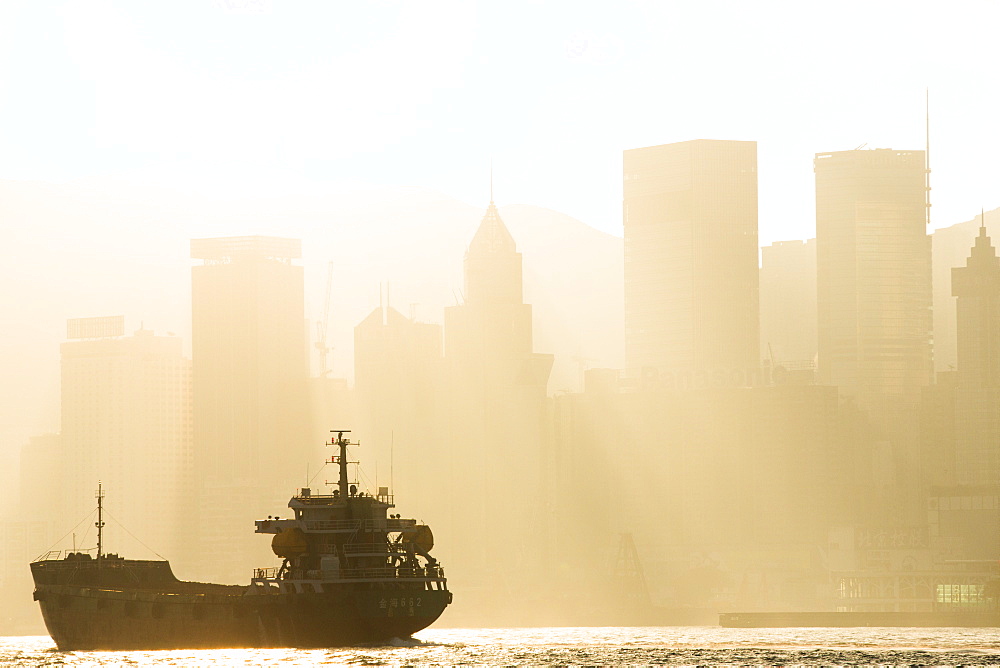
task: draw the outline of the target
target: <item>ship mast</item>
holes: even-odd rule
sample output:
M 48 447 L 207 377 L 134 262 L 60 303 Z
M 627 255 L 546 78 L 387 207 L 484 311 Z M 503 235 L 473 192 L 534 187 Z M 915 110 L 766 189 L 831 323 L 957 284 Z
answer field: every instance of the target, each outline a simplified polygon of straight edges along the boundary
M 103 500 L 104 496 L 100 480 L 96 496 L 98 505 L 98 520 L 95 524 L 97 531 L 97 559 L 101 559 L 103 552 L 103 528 L 105 524 L 103 520 Z
M 337 432 L 337 436 L 336 443 L 339 447 L 339 492 L 341 499 L 347 500 L 349 493 L 348 472 L 347 468 L 348 464 L 346 450 L 350 440 L 344 439 L 343 434 L 349 432 L 349 430 L 342 430 Z

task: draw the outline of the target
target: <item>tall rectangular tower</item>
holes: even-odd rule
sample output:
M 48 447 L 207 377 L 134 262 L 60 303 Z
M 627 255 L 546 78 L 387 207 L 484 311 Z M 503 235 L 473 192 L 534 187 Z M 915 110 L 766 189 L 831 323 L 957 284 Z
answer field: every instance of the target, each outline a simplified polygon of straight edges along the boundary
M 714 374 L 757 369 L 759 344 L 756 143 L 751 141 L 696 140 L 624 151 L 624 193 L 626 366 L 630 369 L 654 368 L 663 373 Z
M 114 550 L 140 549 L 129 541 L 126 530 L 157 551 L 183 561 L 182 522 L 188 509 L 184 504 L 189 493 L 186 482 L 191 470 L 191 362 L 182 355 L 181 340 L 172 336 L 155 336 L 152 331 L 138 330 L 131 336 L 123 336 L 122 318 L 87 318 L 68 321 L 68 340 L 61 345 L 61 427 L 59 472 L 64 509 L 71 518 L 90 508 L 99 480 L 108 494 L 105 504 L 118 523 L 108 523 L 108 539 Z
M 818 347 L 820 380 L 857 395 L 864 404 L 890 398 L 914 405 L 919 399 L 920 389 L 932 381 L 931 314 L 931 241 L 926 229 L 925 152 L 876 149 L 817 154 L 815 158 L 816 190 Z
M 268 550 L 246 527 L 252 525 L 253 518 L 282 508 L 309 465 L 319 465 L 312 456 L 305 399 L 307 368 L 303 268 L 292 263 L 301 256 L 301 241 L 293 239 L 252 236 L 191 240 L 191 256 L 204 262 L 192 268 L 192 340 L 195 473 L 199 490 L 202 554 L 206 564 L 233 564 Z M 198 575 L 224 578 L 240 576 L 218 571 Z
M 441 502 L 440 474 L 447 460 L 435 456 L 433 445 L 441 442 L 441 413 L 445 401 L 441 325 L 410 320 L 390 306 L 378 306 L 354 328 L 354 359 L 355 381 L 353 393 L 354 419 L 352 429 L 368 447 L 360 454 L 369 470 L 395 471 L 392 491 L 401 497 L 421 499 L 429 516 L 439 509 L 442 516 L 451 512 L 447 506 L 432 506 Z

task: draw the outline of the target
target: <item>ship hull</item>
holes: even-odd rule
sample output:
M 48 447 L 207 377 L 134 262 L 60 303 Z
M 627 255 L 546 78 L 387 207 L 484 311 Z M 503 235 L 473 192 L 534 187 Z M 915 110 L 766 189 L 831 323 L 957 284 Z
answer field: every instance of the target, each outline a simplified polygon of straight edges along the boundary
M 60 650 L 133 650 L 256 647 L 320 648 L 382 642 L 411 635 L 437 620 L 452 597 L 447 590 L 360 588 L 339 588 L 333 591 L 271 594 L 184 593 L 39 584 L 35 592 L 47 629 Z

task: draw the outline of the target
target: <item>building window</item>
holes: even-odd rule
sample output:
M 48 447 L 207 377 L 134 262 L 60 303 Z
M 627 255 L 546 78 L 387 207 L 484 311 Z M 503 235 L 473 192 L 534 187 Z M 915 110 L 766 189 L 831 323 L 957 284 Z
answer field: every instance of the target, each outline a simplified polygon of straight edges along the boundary
M 987 603 L 982 594 L 984 585 L 976 584 L 937 584 L 936 589 L 936 595 L 935 600 L 938 605 L 944 608 L 959 609 L 975 609 L 985 607 Z

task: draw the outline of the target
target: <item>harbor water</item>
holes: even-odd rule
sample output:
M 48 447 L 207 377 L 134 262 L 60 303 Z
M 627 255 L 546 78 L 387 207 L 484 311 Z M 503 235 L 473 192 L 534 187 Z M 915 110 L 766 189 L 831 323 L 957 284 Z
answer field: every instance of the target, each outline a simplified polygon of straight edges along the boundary
M 779 665 L 790 666 L 892 665 L 951 666 L 1000 666 L 1000 628 L 856 628 L 728 629 L 716 627 L 657 627 L 653 628 L 582 628 L 426 629 L 411 639 L 399 639 L 387 645 L 315 650 L 273 649 L 239 649 L 121 652 L 59 652 L 48 636 L 0 638 L 0 666 L 259 666 L 372 665 L 592 665 L 750 666 Z

